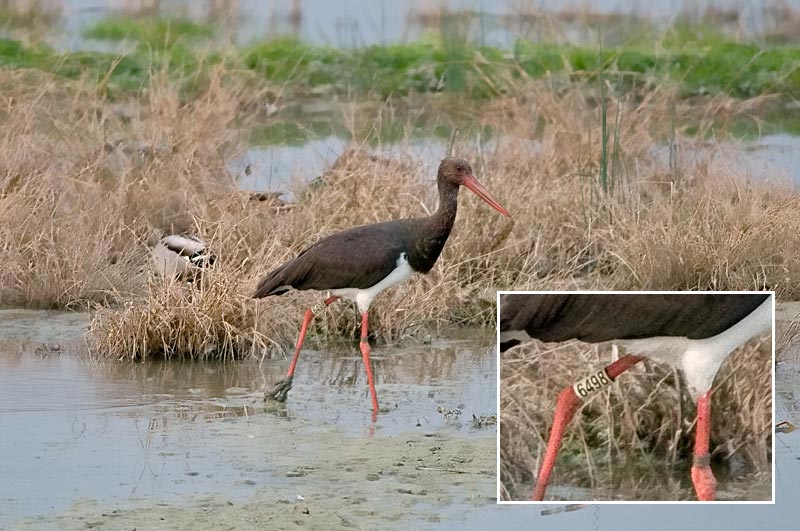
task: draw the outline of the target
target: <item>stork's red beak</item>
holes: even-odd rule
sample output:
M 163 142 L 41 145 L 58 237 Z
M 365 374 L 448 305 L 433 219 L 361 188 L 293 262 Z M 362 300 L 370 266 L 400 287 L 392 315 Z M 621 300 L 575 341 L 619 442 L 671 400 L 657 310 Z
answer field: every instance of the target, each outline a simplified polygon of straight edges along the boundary
M 463 178 L 463 185 L 465 186 L 493 208 L 502 214 L 510 218 L 511 217 L 508 211 L 497 202 L 489 193 L 477 180 L 473 175 L 468 175 Z

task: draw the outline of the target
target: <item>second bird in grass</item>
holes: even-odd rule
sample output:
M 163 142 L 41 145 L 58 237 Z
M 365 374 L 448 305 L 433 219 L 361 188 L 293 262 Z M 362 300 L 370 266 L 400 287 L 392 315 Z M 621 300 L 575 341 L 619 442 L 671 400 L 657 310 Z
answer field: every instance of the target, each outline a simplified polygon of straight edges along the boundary
M 503 215 L 510 217 L 509 213 L 487 192 L 474 176 L 469 162 L 456 158 L 445 158 L 439 166 L 437 180 L 439 195 L 439 207 L 433 215 L 427 217 L 404 219 L 362 226 L 339 232 L 321 240 L 303 251 L 295 258 L 278 267 L 261 280 L 255 293 L 254 298 L 283 294 L 291 289 L 328 290 L 332 296 L 306 311 L 287 377 L 264 395 L 283 402 L 291 386 L 294 372 L 306 331 L 313 316 L 341 297 L 353 300 L 357 305 L 362 317 L 360 349 L 362 353 L 372 400 L 373 411 L 378 412 L 378 404 L 370 362 L 370 348 L 368 342 L 368 309 L 374 297 L 383 290 L 403 282 L 416 273 L 426 273 L 431 270 L 441 253 L 455 222 L 459 186 L 465 186 Z
M 155 247 L 152 254 L 153 260 L 159 273 L 166 278 L 175 278 L 180 280 L 193 281 L 198 279 L 204 269 L 214 265 L 216 258 L 210 251 L 207 244 L 194 236 L 169 235 L 162 238 Z

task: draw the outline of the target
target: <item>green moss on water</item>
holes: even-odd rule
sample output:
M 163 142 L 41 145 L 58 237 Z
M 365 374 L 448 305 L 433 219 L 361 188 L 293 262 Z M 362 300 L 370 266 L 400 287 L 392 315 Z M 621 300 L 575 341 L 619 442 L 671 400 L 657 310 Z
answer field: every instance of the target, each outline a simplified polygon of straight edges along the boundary
M 139 62 L 136 58 L 128 57 L 118 57 L 112 54 L 107 54 L 91 52 L 79 52 L 60 54 L 43 45 L 27 47 L 16 41 L 5 39 L 0 39 L 0 67 L 7 69 L 38 69 L 50 72 L 73 79 L 86 75 L 94 75 L 98 81 L 108 75 L 114 78 L 115 82 L 123 89 L 136 89 L 141 86 L 148 66 Z
M 27 47 L 17 41 L 8 39 L 0 39 L 0 66 L 8 69 L 25 68 L 38 68 L 43 67 L 45 60 L 50 57 L 51 52 L 48 48 L 39 46 L 33 47 Z
M 315 138 L 323 138 L 331 136 L 348 137 L 348 132 L 342 123 L 331 120 L 305 120 L 301 123 L 297 121 L 281 121 L 250 129 L 249 138 L 250 145 L 263 146 L 279 145 L 300 146 Z
M 93 39 L 115 41 L 123 41 L 127 40 L 157 48 L 167 48 L 179 43 L 195 42 L 209 39 L 213 37 L 215 33 L 212 26 L 205 24 L 200 24 L 184 19 L 136 19 L 121 17 L 104 19 L 89 27 L 83 33 L 84 37 Z
M 123 55 L 102 52 L 84 51 L 59 53 L 44 45 L 25 46 L 17 41 L 6 39 L 0 39 L 0 68 L 9 69 L 37 69 L 70 79 L 85 78 L 94 80 L 112 92 L 135 92 L 146 86 L 152 73 L 166 71 L 180 84 L 187 93 L 198 89 L 205 74 L 206 65 L 221 61 L 221 57 L 215 55 L 201 56 L 182 46 L 177 46 L 161 51 L 145 50 Z
M 330 86 L 340 90 L 372 94 L 380 97 L 445 91 L 470 93 L 474 96 L 485 97 L 493 92 L 484 80 L 479 79 L 477 69 L 490 67 L 501 58 L 502 52 L 492 49 L 450 48 L 427 41 L 422 41 L 406 44 L 374 46 L 351 50 L 311 46 L 293 38 L 284 38 L 252 46 L 245 50 L 243 56 L 244 65 L 274 83 L 289 83 L 306 87 Z
M 618 72 L 634 77 L 620 77 L 619 79 L 642 84 L 670 80 L 678 84 L 685 95 L 724 94 L 741 98 L 781 93 L 796 97 L 800 95 L 800 47 L 763 48 L 755 44 L 724 41 L 694 41 L 694 47 L 682 42 L 680 46 L 657 51 L 638 47 L 626 47 L 599 52 L 586 48 L 533 43 L 519 41 L 515 47 L 515 55 L 520 66 L 529 75 L 535 78 L 558 73 L 570 74 L 574 77 L 592 77 L 599 72 L 601 61 L 608 73 Z
M 740 98 L 769 94 L 781 94 L 800 99 L 800 46 L 767 46 L 738 42 L 705 28 L 676 28 L 658 41 L 634 40 L 620 46 L 603 49 L 517 41 L 511 50 L 474 45 L 454 32 L 409 43 L 345 49 L 311 45 L 293 38 L 282 38 L 227 52 L 224 60 L 235 70 L 248 71 L 268 83 L 288 88 L 283 93 L 292 97 L 357 95 L 381 98 L 419 94 L 447 93 L 483 100 L 516 91 L 526 78 L 593 83 L 602 69 L 605 79 L 621 92 L 638 86 L 675 84 L 685 96 L 724 94 Z M 186 85 L 196 86 L 207 65 L 222 61 L 221 54 L 198 49 L 192 44 L 214 36 L 211 27 L 180 20 L 148 20 L 106 19 L 86 31 L 89 36 L 106 39 L 129 39 L 137 44 L 134 50 L 122 57 L 96 52 L 68 52 L 61 54 L 42 46 L 26 46 L 11 40 L 0 41 L 0 66 L 7 68 L 39 68 L 72 78 L 89 73 L 102 80 L 108 74 L 109 85 L 122 90 L 135 90 L 146 84 L 150 71 L 166 71 L 183 79 L 195 79 Z
M 242 57 L 245 67 L 257 73 L 272 82 L 282 84 L 290 82 L 301 85 L 316 86 L 334 84 L 342 73 L 339 69 L 347 64 L 345 52 L 336 49 L 327 47 L 313 47 L 292 38 L 283 38 L 260 44 L 245 50 Z

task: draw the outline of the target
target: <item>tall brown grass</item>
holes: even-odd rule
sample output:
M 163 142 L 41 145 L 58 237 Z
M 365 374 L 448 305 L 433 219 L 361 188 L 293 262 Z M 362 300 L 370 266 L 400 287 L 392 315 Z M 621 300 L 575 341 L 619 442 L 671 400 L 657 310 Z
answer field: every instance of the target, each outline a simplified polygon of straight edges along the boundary
M 800 343 L 800 320 L 796 316 L 790 320 L 776 320 L 776 364 L 798 361 L 798 343 Z
M 226 160 L 244 148 L 248 125 L 267 90 L 217 67 L 210 72 L 203 88 L 185 97 L 168 77 L 156 75 L 137 97 L 111 100 L 89 79 L 72 83 L 25 69 L 0 72 L 0 306 L 98 309 L 91 340 L 96 353 L 119 358 L 160 354 L 248 356 L 263 345 L 292 343 L 303 309 L 325 295 L 305 292 L 254 302 L 248 298 L 259 277 L 322 237 L 347 227 L 384 220 L 427 215 L 437 207 L 432 176 L 423 175 L 411 153 L 391 158 L 357 156 L 328 171 L 323 187 L 295 189 L 296 205 L 278 210 L 265 202 L 249 201 L 227 170 Z M 516 94 L 478 107 L 453 106 L 452 100 L 430 100 L 426 112 L 449 112 L 494 128 L 495 141 L 478 149 L 471 138 L 463 138 L 454 151 L 473 162 L 479 178 L 512 213 L 513 221 L 504 219 L 468 193 L 462 193 L 458 221 L 441 258 L 432 272 L 382 294 L 370 310 L 373 339 L 390 340 L 455 325 L 492 324 L 495 289 L 581 287 L 627 289 L 775 289 L 781 298 L 797 298 L 799 266 L 791 258 L 800 241 L 798 200 L 787 186 L 748 184 L 740 166 L 727 161 L 719 145 L 691 134 L 689 128 L 705 130 L 743 113 L 756 113 L 761 101 L 679 101 L 668 88 L 608 96 L 610 192 L 601 193 L 597 178 L 602 149 L 600 112 L 595 85 L 559 86 L 521 81 Z M 202 286 L 179 288 L 150 278 L 150 247 L 165 233 L 191 233 L 208 241 L 220 260 Z M 357 336 L 358 316 L 349 303 L 338 303 L 314 322 L 313 332 Z M 379 112 L 370 102 L 348 116 L 357 148 L 370 149 L 361 139 Z M 671 163 L 658 153 L 670 138 L 679 156 Z
M 688 480 L 692 454 L 696 406 L 679 373 L 647 360 L 644 366 L 633 369 L 607 390 L 583 406 L 567 430 L 552 481 L 553 485 L 571 485 L 592 489 L 591 499 L 613 499 L 614 491 L 645 499 L 692 499 L 692 492 Z M 529 499 L 535 472 L 540 464 L 552 420 L 556 397 L 562 388 L 573 383 L 571 379 L 593 367 L 601 367 L 611 361 L 609 344 L 591 346 L 573 342 L 555 348 L 541 344 L 509 350 L 501 357 L 500 424 L 500 475 L 503 488 L 510 499 Z M 716 379 L 712 396 L 712 460 L 727 466 L 726 478 L 756 473 L 769 477 L 771 464 L 772 413 L 771 390 L 771 340 L 767 337 L 740 348 L 726 361 Z

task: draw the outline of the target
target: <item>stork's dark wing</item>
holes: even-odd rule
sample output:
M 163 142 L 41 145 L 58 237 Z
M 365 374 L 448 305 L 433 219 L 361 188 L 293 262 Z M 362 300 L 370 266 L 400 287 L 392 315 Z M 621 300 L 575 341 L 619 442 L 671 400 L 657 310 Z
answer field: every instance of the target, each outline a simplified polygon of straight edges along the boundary
M 688 292 L 684 294 L 512 294 L 500 296 L 500 332 L 524 331 L 531 337 L 547 342 L 556 342 L 575 339 L 587 342 L 599 342 L 617 339 L 638 339 L 661 336 L 675 336 L 699 339 L 711 337 L 726 330 L 748 315 L 768 298 L 770 294 L 709 294 Z
M 346 288 L 368 288 L 378 283 L 395 269 L 402 253 L 407 252 L 409 238 L 414 220 L 399 220 L 358 227 L 334 234 L 321 240 L 305 250 L 296 257 L 271 272 L 260 283 L 253 297 L 257 298 L 284 293 L 289 287 L 302 290 L 307 289 L 324 290 Z

